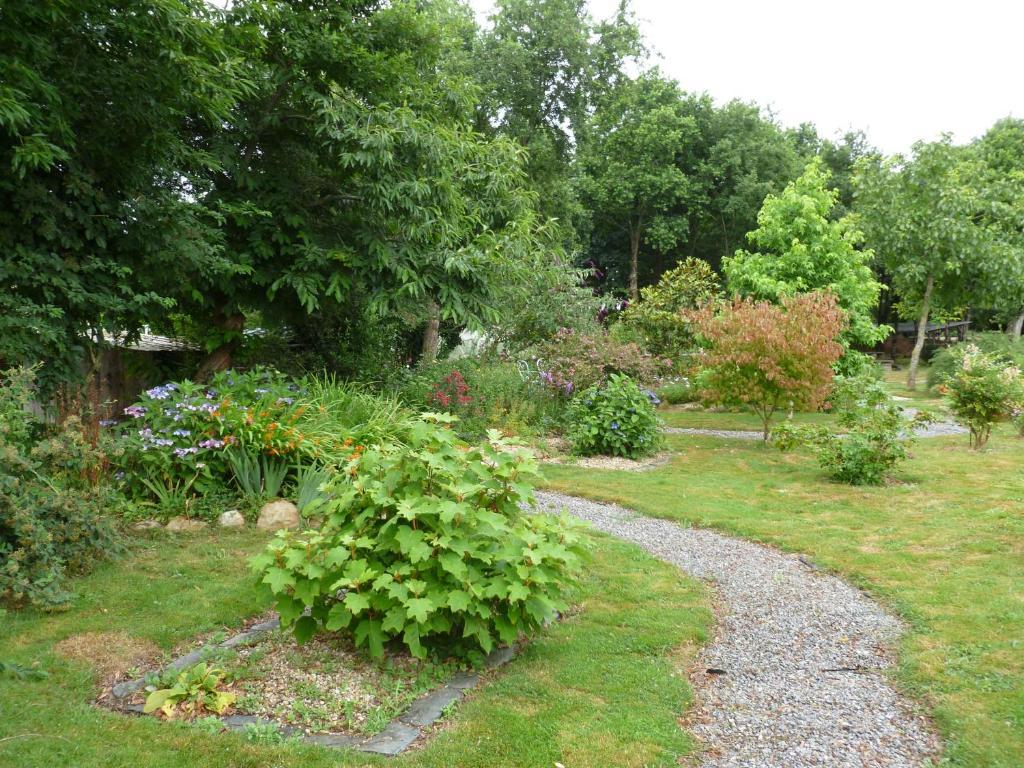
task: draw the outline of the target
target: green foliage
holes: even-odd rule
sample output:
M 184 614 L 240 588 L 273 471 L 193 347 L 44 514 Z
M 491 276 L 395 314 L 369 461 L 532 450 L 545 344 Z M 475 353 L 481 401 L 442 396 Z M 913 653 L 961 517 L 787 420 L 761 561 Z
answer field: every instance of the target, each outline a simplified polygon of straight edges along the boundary
M 972 346 L 983 353 L 1008 364 L 1024 367 L 1024 342 L 1016 341 L 1006 333 L 994 331 L 971 334 L 969 341 L 936 350 L 929 363 L 927 383 L 929 389 L 937 389 L 948 382 L 960 367 L 966 350 Z
M 214 11 L 202 0 L 156 0 L 139 13 L 93 0 L 70 0 L 61 3 L 5 2 L 0 32 L 0 249 L 0 284 L 0 361 L 44 361 L 44 389 L 51 391 L 59 381 L 78 379 L 86 335 L 99 329 L 134 332 L 167 308 L 189 274 L 202 273 L 215 282 L 229 271 L 217 252 L 221 239 L 214 220 L 191 203 L 205 191 L 192 186 L 198 172 L 213 163 L 196 136 L 199 125 L 224 121 L 231 103 L 247 86 L 212 19 Z
M 666 358 L 658 358 L 644 352 L 636 343 L 619 341 L 614 335 L 602 333 L 591 334 L 581 333 L 571 329 L 561 329 L 554 339 L 538 348 L 538 367 L 542 368 L 540 376 L 545 386 L 564 397 L 603 382 L 612 374 L 622 374 L 644 384 L 653 384 L 657 378 L 673 369 L 673 362 Z
M 672 380 L 661 384 L 657 389 L 657 396 L 663 401 L 671 405 L 683 404 L 696 401 L 698 398 L 698 393 L 693 383 L 690 379 L 681 377 L 676 380 Z
M 575 452 L 582 455 L 606 455 L 637 459 L 654 453 L 660 443 L 660 424 L 655 411 L 653 393 L 642 390 L 631 378 L 612 373 L 604 384 L 593 386 L 577 394 L 570 405 L 568 437 Z
M 665 272 L 656 285 L 642 288 L 640 301 L 633 303 L 620 315 L 619 322 L 640 338 L 642 347 L 651 354 L 678 362 L 697 345 L 682 311 L 696 309 L 717 298 L 721 292 L 720 280 L 707 262 L 688 257 L 672 269 Z
M 492 650 L 496 642 L 511 644 L 523 633 L 534 631 L 563 608 L 563 589 L 578 563 L 576 536 L 567 522 L 544 515 L 525 513 L 519 505 L 532 502 L 532 487 L 538 476 L 536 461 L 531 454 L 504 441 L 493 431 L 487 443 L 473 447 L 460 442 L 448 425 L 454 418 L 435 415 L 413 424 L 406 445 L 386 444 L 370 448 L 353 460 L 328 489 L 334 497 L 324 505 L 326 519 L 320 531 L 280 534 L 252 564 L 273 593 L 283 626 L 291 626 L 300 642 L 322 628 L 329 631 L 346 630 L 374 657 L 382 656 L 385 642 L 400 639 L 414 656 L 425 657 L 429 648 L 465 657 Z
M 326 377 L 290 381 L 274 370 L 256 369 L 247 372 L 225 371 L 215 375 L 207 385 L 186 381 L 168 383 L 148 390 L 137 403 L 124 410 L 131 420 L 118 427 L 124 455 L 119 460 L 126 487 L 138 498 L 155 498 L 165 513 L 177 514 L 197 496 L 233 486 L 249 497 L 277 496 L 292 470 L 307 464 L 340 467 L 360 445 L 400 437 L 407 424 L 408 415 L 396 401 Z
M 178 718 L 189 719 L 207 712 L 222 714 L 235 702 L 236 694 L 220 689 L 225 680 L 225 671 L 202 662 L 180 672 L 172 685 L 167 688 L 154 689 L 149 692 L 144 705 L 144 714 L 150 714 L 158 710 L 168 719 Z
M 683 97 L 677 83 L 665 79 L 656 70 L 621 82 L 601 104 L 590 120 L 579 160 L 581 198 L 595 220 L 628 232 L 630 258 L 628 289 L 633 300 L 637 298 L 640 249 L 643 245 L 664 253 L 685 239 L 688 229 L 687 204 L 693 196 L 693 182 L 676 161 L 680 148 L 694 142 L 698 134 L 696 120 L 686 113 Z
M 539 205 L 545 215 L 558 219 L 568 241 L 572 239 L 571 222 L 579 207 L 571 181 L 574 150 L 587 132 L 587 120 L 594 108 L 624 76 L 624 68 L 645 55 L 638 26 L 624 4 L 611 19 L 595 22 L 582 0 L 502 0 L 496 4 L 492 27 L 481 32 L 471 55 L 461 62 L 463 70 L 478 79 L 482 87 L 480 124 L 516 140 L 530 151 L 527 170 L 532 188 L 537 192 Z
M 797 180 L 790 183 L 780 195 L 767 196 L 758 215 L 758 227 L 747 235 L 754 251 L 739 250 L 722 262 L 730 290 L 761 300 L 777 302 L 783 297 L 816 291 L 831 291 L 846 314 L 848 325 L 842 336 L 844 344 L 870 347 L 886 338 L 891 328 L 876 325 L 873 316 L 882 289 L 871 269 L 874 252 L 856 248 L 863 238 L 848 219 L 831 220 L 830 215 L 836 203 L 838 192 L 827 188 L 829 177 L 820 160 L 813 160 Z
M 58 606 L 71 600 L 66 588 L 66 575 L 88 571 L 98 560 L 119 553 L 121 546 L 112 520 L 120 515 L 124 500 L 103 481 L 102 470 L 107 456 L 90 442 L 77 419 L 70 418 L 61 426 L 50 428 L 36 422 L 25 406 L 33 396 L 34 370 L 15 369 L 5 372 L 0 380 L 0 601 L 19 605 Z
M 992 255 L 982 221 L 977 215 L 980 206 L 977 190 L 972 181 L 976 176 L 968 156 L 946 136 L 941 142 L 915 143 L 911 157 L 896 156 L 886 161 L 867 157 L 859 163 L 855 178 L 857 223 L 864 231 L 867 245 L 879 255 L 881 263 L 902 303 L 922 322 L 926 322 L 933 308 L 947 309 L 971 302 L 982 273 L 979 266 Z M 908 371 L 908 387 L 916 387 L 916 373 L 924 340 L 921 336 L 914 349 Z
M 771 420 L 779 409 L 816 410 L 828 396 L 833 375 L 832 367 L 843 352 L 838 338 L 844 327 L 844 317 L 833 295 L 812 293 L 781 298 L 781 305 L 737 299 L 717 312 L 710 306 L 689 315 L 699 335 L 707 346 L 700 356 L 701 371 L 696 380 L 702 401 L 709 405 L 750 406 L 762 420 L 764 441 L 769 439 Z
M 970 443 L 973 448 L 980 449 L 988 442 L 993 424 L 1008 418 L 1024 404 L 1024 380 L 1018 367 L 990 354 L 985 353 L 975 346 L 966 345 L 959 356 L 960 362 L 954 373 L 939 389 L 948 396 L 951 409 L 959 421 L 967 426 L 970 432 Z
M 474 440 L 484 436 L 489 428 L 496 428 L 507 434 L 526 436 L 546 433 L 561 426 L 565 401 L 541 383 L 523 375 L 512 363 L 489 356 L 442 361 L 415 369 L 403 384 L 400 393 L 402 400 L 420 411 L 444 410 L 460 417 L 454 427 L 463 438 Z
M 835 379 L 830 401 L 837 418 L 837 430 L 807 425 L 797 426 L 785 423 L 775 428 L 772 438 L 777 447 L 786 450 L 800 444 L 810 445 L 816 452 L 822 468 L 835 480 L 853 485 L 880 485 L 896 466 L 908 457 L 907 449 L 913 441 L 909 423 L 902 415 L 902 408 L 895 403 L 882 382 L 870 377 L 839 377 Z

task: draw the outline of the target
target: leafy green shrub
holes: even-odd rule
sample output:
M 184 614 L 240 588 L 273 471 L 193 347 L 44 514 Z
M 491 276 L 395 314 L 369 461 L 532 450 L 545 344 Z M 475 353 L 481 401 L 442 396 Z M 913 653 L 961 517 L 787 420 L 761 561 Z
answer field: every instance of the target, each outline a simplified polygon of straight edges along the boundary
M 680 312 L 684 310 L 694 310 L 714 300 L 721 292 L 720 280 L 708 262 L 692 257 L 678 263 L 676 267 L 665 272 L 656 285 L 641 288 L 641 300 L 633 303 L 620 315 L 619 322 L 640 344 L 648 353 L 678 361 L 697 345 L 688 322 Z
M 835 480 L 854 485 L 880 485 L 892 470 L 909 455 L 907 450 L 913 439 L 907 420 L 902 416 L 902 409 L 892 399 L 881 382 L 869 375 L 857 377 L 837 377 L 831 399 L 833 410 L 837 415 L 839 430 L 835 431 L 825 427 L 797 426 L 787 423 L 777 426 L 771 438 L 778 448 L 785 450 L 804 443 L 814 448 L 821 466 Z
M 1014 342 L 1012 338 L 1003 332 L 994 331 L 974 334 L 970 341 L 937 350 L 930 360 L 927 382 L 929 389 L 935 389 L 947 383 L 962 365 L 962 359 L 965 351 L 972 347 L 1003 362 L 1024 368 L 1024 341 Z
M 939 389 L 948 396 L 951 409 L 959 421 L 968 427 L 970 434 L 970 445 L 978 450 L 987 443 L 994 424 L 1010 417 L 1024 402 L 1024 379 L 1019 368 L 1006 362 L 997 355 L 984 353 L 976 347 L 968 345 L 962 352 L 958 369 Z
M 672 370 L 673 364 L 671 360 L 652 356 L 643 351 L 637 344 L 620 342 L 607 333 L 583 334 L 570 329 L 561 329 L 555 338 L 538 349 L 538 365 L 542 370 L 542 380 L 547 387 L 562 396 L 569 397 L 575 393 L 606 381 L 611 374 L 622 374 L 644 384 L 652 384 L 661 376 Z
M 351 631 L 357 644 L 378 658 L 389 640 L 401 640 L 416 657 L 425 657 L 428 648 L 470 658 L 537 628 L 563 608 L 563 589 L 579 564 L 576 536 L 568 522 L 544 515 L 524 513 L 520 504 L 530 504 L 539 469 L 532 454 L 503 440 L 493 431 L 485 445 L 468 446 L 448 427 L 455 417 L 434 414 L 412 425 L 406 445 L 389 443 L 370 448 L 353 460 L 329 488 L 333 498 L 324 504 L 325 522 L 318 531 L 282 532 L 252 564 L 273 593 L 283 626 L 292 626 L 299 641 L 308 639 L 320 628 Z
M 655 412 L 654 393 L 642 390 L 631 378 L 613 373 L 605 384 L 593 386 L 577 395 L 570 407 L 570 428 L 568 436 L 575 452 L 584 455 L 610 455 L 636 459 L 653 453 L 659 445 L 659 422 Z
M 118 493 L 103 482 L 102 471 L 107 456 L 88 441 L 77 419 L 69 419 L 61 426 L 48 430 L 25 409 L 32 397 L 34 372 L 24 368 L 6 372 L 0 385 L 0 601 L 16 604 L 59 605 L 71 599 L 65 587 L 67 573 L 87 571 L 96 561 L 121 550 L 112 518 L 119 516 L 124 502 Z

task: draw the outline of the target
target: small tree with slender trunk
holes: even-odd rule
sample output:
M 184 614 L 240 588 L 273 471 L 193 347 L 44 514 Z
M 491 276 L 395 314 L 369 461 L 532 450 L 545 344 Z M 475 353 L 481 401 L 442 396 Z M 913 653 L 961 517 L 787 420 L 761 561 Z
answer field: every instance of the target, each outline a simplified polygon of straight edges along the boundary
M 908 370 L 907 387 L 914 390 L 930 314 L 937 309 L 949 309 L 970 302 L 985 291 L 982 266 L 992 257 L 991 239 L 978 215 L 979 199 L 974 183 L 977 174 L 970 157 L 947 136 L 942 141 L 915 144 L 911 158 L 896 156 L 884 162 L 871 157 L 858 165 L 856 179 L 856 212 L 869 246 L 874 249 L 905 309 L 917 317 L 917 335 Z
M 706 345 L 700 356 L 702 368 L 698 381 L 701 400 L 707 405 L 745 406 L 751 408 L 762 420 L 764 441 L 769 439 L 772 419 L 780 409 L 815 410 L 824 402 L 830 393 L 834 364 L 844 352 L 839 337 L 846 327 L 846 319 L 833 294 L 816 292 L 783 298 L 780 304 L 739 298 L 717 310 L 711 306 L 687 314 L 697 334 Z

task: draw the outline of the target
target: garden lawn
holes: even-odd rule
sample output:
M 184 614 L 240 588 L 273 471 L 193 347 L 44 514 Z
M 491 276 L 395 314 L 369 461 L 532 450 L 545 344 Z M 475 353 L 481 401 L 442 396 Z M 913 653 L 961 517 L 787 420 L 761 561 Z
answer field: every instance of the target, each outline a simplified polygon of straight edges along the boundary
M 712 619 L 702 587 L 632 546 L 594 535 L 594 556 L 577 591 L 581 609 L 546 630 L 490 683 L 459 704 L 450 721 L 425 748 L 394 760 L 312 746 L 250 744 L 237 734 L 210 735 L 190 726 L 110 713 L 90 704 L 98 689 L 91 665 L 60 656 L 53 646 L 81 633 L 122 632 L 134 643 L 153 644 L 165 653 L 201 634 L 237 627 L 243 618 L 267 607 L 267 596 L 254 585 L 245 562 L 267 539 L 253 532 L 209 531 L 173 539 L 162 533 L 136 544 L 130 558 L 103 566 L 73 585 L 80 596 L 69 611 L 56 614 L 10 612 L 0 618 L 0 660 L 39 665 L 51 675 L 40 681 L 0 679 L 0 764 L 31 768 L 61 766 L 117 768 L 178 768 L 184 765 L 301 768 L 366 765 L 491 767 L 497 765 L 549 768 L 557 762 L 572 766 L 672 766 L 695 749 L 693 741 L 677 723 L 692 699 L 684 672 L 694 650 L 704 641 Z M 112 662 L 122 649 L 99 646 L 97 662 Z
M 848 487 L 828 481 L 810 453 L 784 454 L 758 443 L 670 434 L 667 444 L 677 453 L 669 464 L 645 473 L 587 470 L 565 466 L 546 467 L 550 489 L 621 503 L 648 515 L 709 527 L 809 555 L 816 562 L 862 586 L 909 621 L 911 627 L 900 649 L 899 683 L 928 704 L 946 741 L 948 764 L 968 768 L 1019 768 L 1024 765 L 1024 474 L 1024 444 L 1007 425 L 996 431 L 986 452 L 970 451 L 965 436 L 920 440 L 892 487 Z M 707 426 L 736 427 L 732 413 L 717 421 L 701 413 Z
M 717 412 L 685 409 L 672 406 L 657 411 L 666 426 L 680 428 L 753 431 L 762 432 L 762 422 L 759 416 L 751 412 L 744 411 L 732 412 Z M 796 412 L 790 421 L 796 424 L 826 424 L 834 422 L 835 418 L 832 414 L 819 412 Z M 786 411 L 780 411 L 772 421 L 773 427 L 788 420 Z

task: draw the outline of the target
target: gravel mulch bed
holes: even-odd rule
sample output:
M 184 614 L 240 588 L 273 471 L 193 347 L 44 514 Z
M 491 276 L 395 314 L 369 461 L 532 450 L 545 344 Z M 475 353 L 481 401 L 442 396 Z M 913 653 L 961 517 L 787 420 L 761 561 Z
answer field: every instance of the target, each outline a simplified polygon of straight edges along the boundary
M 240 694 L 235 706 L 238 712 L 262 717 L 289 725 L 305 733 L 341 733 L 364 735 L 379 732 L 421 694 L 446 682 L 456 671 L 455 665 L 439 665 L 418 660 L 406 654 L 391 654 L 381 663 L 371 661 L 353 647 L 351 641 L 341 635 L 319 634 L 305 644 L 299 646 L 289 632 L 275 631 L 258 643 L 238 649 L 237 657 L 226 660 L 222 666 L 237 679 L 232 688 Z
M 542 508 L 564 508 L 603 531 L 639 545 L 655 556 L 715 585 L 722 607 L 716 639 L 702 650 L 692 679 L 698 698 L 689 728 L 707 745 L 700 764 L 704 768 L 883 768 L 924 768 L 942 746 L 926 718 L 890 684 L 886 674 L 894 662 L 890 649 L 902 631 L 902 624 L 856 588 L 807 564 L 801 557 L 708 531 L 641 516 L 620 507 L 552 493 L 537 493 Z
M 670 461 L 672 453 L 667 451 L 639 460 L 635 460 L 622 457 L 602 456 L 585 457 L 563 456 L 553 456 L 542 459 L 546 463 L 571 465 L 585 468 L 617 470 L 638 472 L 647 471 L 665 465 Z

